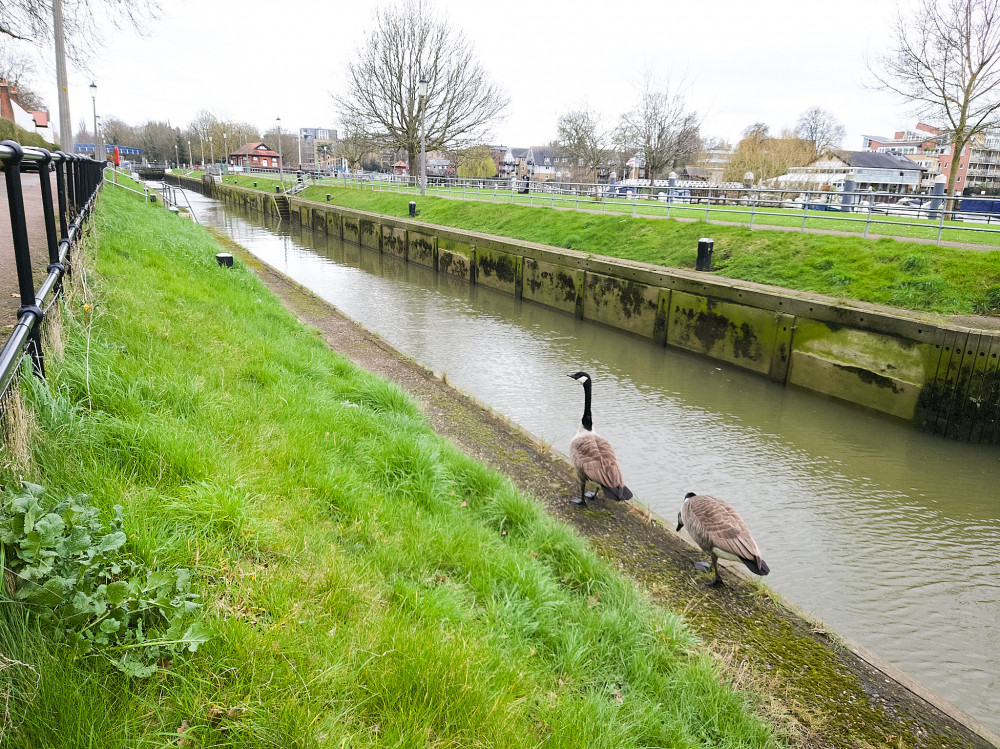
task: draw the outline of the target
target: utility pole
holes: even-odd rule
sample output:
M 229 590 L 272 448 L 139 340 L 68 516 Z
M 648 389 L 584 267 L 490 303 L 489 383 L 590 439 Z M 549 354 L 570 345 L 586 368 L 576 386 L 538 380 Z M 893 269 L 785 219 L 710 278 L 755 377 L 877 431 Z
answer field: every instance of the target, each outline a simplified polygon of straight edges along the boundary
M 60 141 L 61 149 L 66 153 L 73 154 L 73 137 L 68 94 L 68 87 L 63 24 L 62 0 L 53 0 L 52 4 L 53 12 L 53 26 L 55 44 L 60 133 Z

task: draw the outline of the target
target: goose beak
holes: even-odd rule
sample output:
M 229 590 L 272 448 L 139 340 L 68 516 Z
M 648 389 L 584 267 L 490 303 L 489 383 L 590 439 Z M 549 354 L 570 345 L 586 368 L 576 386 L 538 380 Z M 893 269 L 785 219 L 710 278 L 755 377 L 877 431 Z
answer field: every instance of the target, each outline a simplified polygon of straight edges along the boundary
M 683 527 L 683 523 L 678 523 L 676 528 L 676 532 L 680 532 Z

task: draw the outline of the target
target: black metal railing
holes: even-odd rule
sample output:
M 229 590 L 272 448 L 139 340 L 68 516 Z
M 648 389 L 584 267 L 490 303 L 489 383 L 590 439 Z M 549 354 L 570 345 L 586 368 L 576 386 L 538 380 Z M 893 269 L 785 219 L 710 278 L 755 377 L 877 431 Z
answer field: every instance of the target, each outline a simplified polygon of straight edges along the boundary
M 14 141 L 1 141 L 0 146 L 0 160 L 5 176 L 10 224 L 21 305 L 17 314 L 17 323 L 0 352 L 0 399 L 5 394 L 17 371 L 25 352 L 31 357 L 33 373 L 41 377 L 44 373 L 44 362 L 41 342 L 41 326 L 45 313 L 61 294 L 63 277 L 68 272 L 72 248 L 80 236 L 83 224 L 92 211 L 103 177 L 102 164 L 90 158 L 23 146 Z M 48 264 L 46 277 L 37 291 L 34 286 L 28 228 L 29 219 L 25 207 L 22 171 L 37 170 L 39 174 L 42 215 L 29 217 L 33 224 L 40 218 L 44 223 Z M 53 202 L 51 171 L 55 172 L 56 196 Z

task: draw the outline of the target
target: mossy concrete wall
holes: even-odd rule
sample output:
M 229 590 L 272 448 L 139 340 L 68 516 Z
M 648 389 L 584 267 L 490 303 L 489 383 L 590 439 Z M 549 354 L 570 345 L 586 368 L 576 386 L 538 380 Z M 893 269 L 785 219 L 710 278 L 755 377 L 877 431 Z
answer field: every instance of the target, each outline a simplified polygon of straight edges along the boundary
M 905 420 L 926 431 L 974 442 L 1000 443 L 1000 335 L 993 331 L 973 330 L 940 322 L 931 322 L 903 311 L 860 304 L 848 306 L 832 298 L 717 277 L 693 271 L 671 269 L 423 223 L 410 219 L 389 217 L 291 197 L 292 210 L 307 226 L 320 227 L 345 239 L 529 301 L 623 330 L 662 344 L 695 352 L 786 384 Z M 267 200 L 239 198 L 240 203 L 268 213 L 271 209 Z M 211 186 L 217 197 L 232 191 L 255 192 L 216 183 Z

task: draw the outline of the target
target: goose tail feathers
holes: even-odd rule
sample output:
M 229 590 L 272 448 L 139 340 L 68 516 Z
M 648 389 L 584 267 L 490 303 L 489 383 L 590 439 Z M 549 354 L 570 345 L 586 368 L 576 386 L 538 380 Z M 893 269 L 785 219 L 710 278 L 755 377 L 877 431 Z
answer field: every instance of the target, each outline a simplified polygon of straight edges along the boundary
M 606 497 L 611 498 L 617 501 L 623 501 L 633 498 L 633 493 L 625 484 L 618 487 L 601 486 Z
M 750 571 L 757 575 L 762 576 L 766 575 L 770 572 L 769 568 L 762 558 L 758 557 L 755 559 L 740 559 Z

